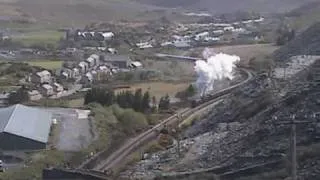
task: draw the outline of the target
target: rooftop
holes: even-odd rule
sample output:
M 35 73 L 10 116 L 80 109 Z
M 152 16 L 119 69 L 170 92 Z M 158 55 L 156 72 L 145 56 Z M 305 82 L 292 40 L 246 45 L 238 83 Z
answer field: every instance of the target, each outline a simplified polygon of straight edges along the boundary
M 0 133 L 4 132 L 23 137 L 37 141 L 47 143 L 50 130 L 51 122 L 51 114 L 45 110 L 18 104 L 16 105 L 5 108 L 0 108 L 0 118 L 1 116 L 0 125 Z
M 52 86 L 48 84 L 43 84 L 42 87 L 46 89 L 52 89 Z
M 50 76 L 51 75 L 49 71 L 45 70 L 44 71 L 38 72 L 36 74 L 41 77 L 44 76 Z

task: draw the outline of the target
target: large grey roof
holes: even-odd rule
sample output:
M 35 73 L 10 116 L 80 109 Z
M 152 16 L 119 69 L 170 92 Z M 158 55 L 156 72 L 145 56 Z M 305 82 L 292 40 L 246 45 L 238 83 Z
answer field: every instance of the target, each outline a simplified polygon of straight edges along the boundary
M 47 143 L 50 130 L 51 122 L 52 122 L 51 117 L 51 113 L 43 109 L 35 108 L 18 104 L 16 105 L 5 108 L 0 108 L 0 132 L 4 132 L 12 134 L 30 139 L 41 142 Z

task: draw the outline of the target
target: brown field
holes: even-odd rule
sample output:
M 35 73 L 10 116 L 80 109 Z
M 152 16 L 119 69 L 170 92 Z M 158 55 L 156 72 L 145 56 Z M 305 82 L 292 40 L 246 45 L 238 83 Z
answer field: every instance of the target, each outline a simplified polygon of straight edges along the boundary
M 186 89 L 190 84 L 191 83 L 182 82 L 184 83 L 175 83 L 157 82 L 151 82 L 149 83 L 144 83 L 136 84 L 132 85 L 129 89 L 118 89 L 114 92 L 118 93 L 122 91 L 131 90 L 129 91 L 134 91 L 140 88 L 141 88 L 143 92 L 148 91 L 149 91 L 151 96 L 155 96 L 157 99 L 158 101 L 163 95 L 164 97 L 167 93 L 170 97 L 174 97 L 176 94 L 176 93 Z
M 241 59 L 241 63 L 245 65 L 248 63 L 251 58 L 259 56 L 268 55 L 270 54 L 278 48 L 278 47 L 271 44 L 254 44 L 252 45 L 242 45 L 228 46 L 214 47 L 213 50 L 218 53 L 220 52 L 228 54 L 235 55 L 239 56 Z M 202 52 L 203 48 L 196 49 L 198 53 L 199 52 Z

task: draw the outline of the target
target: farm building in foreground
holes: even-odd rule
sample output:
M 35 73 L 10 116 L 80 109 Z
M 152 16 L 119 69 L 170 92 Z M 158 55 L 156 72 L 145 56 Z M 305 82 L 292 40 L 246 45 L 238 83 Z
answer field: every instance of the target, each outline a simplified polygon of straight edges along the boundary
M 30 150 L 45 149 L 47 144 L 52 120 L 51 119 L 51 114 L 45 110 L 32 107 L 28 107 L 20 104 L 0 109 L 0 149 L 7 150 Z

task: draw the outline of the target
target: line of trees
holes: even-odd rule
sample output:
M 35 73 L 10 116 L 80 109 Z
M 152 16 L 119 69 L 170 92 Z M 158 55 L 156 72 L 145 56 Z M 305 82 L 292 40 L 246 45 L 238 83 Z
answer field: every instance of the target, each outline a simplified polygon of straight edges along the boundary
M 131 108 L 138 112 L 143 112 L 143 113 L 147 112 L 154 111 L 156 110 L 158 105 L 160 110 L 168 110 L 170 107 L 170 98 L 167 94 L 166 96 L 161 98 L 159 102 L 159 104 L 157 104 L 155 96 L 151 97 L 150 93 L 147 91 L 143 93 L 142 89 L 138 89 L 134 92 L 128 91 L 124 91 L 117 94 L 116 95 L 112 89 L 98 88 L 94 88 L 92 89 L 86 93 L 85 98 L 85 104 L 96 102 L 106 106 L 111 106 L 109 105 L 117 104 L 122 108 Z

